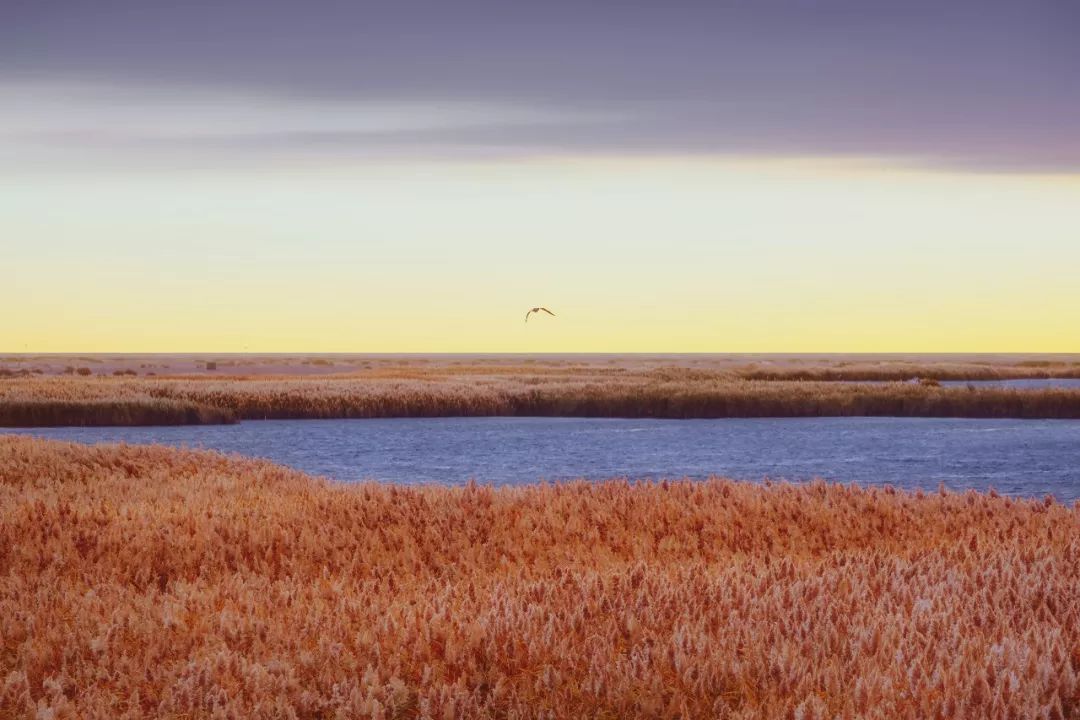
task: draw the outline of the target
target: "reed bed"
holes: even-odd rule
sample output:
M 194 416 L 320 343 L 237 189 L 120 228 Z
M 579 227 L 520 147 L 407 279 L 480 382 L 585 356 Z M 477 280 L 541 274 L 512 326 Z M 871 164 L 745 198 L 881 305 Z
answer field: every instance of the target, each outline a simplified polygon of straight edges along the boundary
M 338 486 L 260 461 L 158 447 L 88 446 L 0 436 L 0 717 L 9 718 L 879 718 L 1076 718 L 1080 709 L 1080 508 L 980 494 L 908 493 L 819 483 L 757 485 L 725 481 L 540 485 L 510 488 Z
M 835 381 L 900 381 L 925 378 L 941 380 L 994 380 L 1036 378 L 1080 378 L 1080 354 L 836 354 L 794 355 L 773 354 L 629 355 L 473 355 L 389 356 L 346 354 L 319 356 L 289 355 L 246 355 L 204 356 L 159 354 L 151 356 L 0 356 L 0 377 L 37 374 L 65 374 L 108 375 L 116 372 L 135 373 L 139 375 L 190 373 L 225 372 L 241 375 L 291 374 L 304 375 L 356 372 L 368 375 L 487 375 L 608 375 L 619 374 L 638 375 L 653 371 L 735 379 Z
M 835 363 L 801 367 L 788 365 L 772 366 L 751 365 L 732 369 L 733 374 L 744 379 L 767 380 L 850 381 L 902 381 L 914 379 L 930 379 L 950 381 L 1027 379 L 1080 379 L 1080 363 L 1070 362 L 1030 361 L 1010 364 L 998 363 L 956 363 L 894 362 L 878 363 Z
M 183 400 L 149 397 L 136 397 L 121 399 L 84 399 L 64 400 L 42 399 L 5 401 L 0 406 L 0 427 L 93 426 L 115 425 L 130 426 L 182 425 L 201 424 L 229 424 L 237 421 L 235 415 L 228 409 Z
M 902 416 L 1004 418 L 1080 418 L 1080 389 L 1019 390 L 989 387 L 939 387 L 933 382 L 871 384 L 748 380 L 690 368 L 657 368 L 632 372 L 583 373 L 572 367 L 563 372 L 526 373 L 517 368 L 460 373 L 444 367 L 380 369 L 367 373 L 334 376 L 130 377 L 35 377 L 0 380 L 0 426 L 111 424 L 172 424 L 229 422 L 240 419 L 343 418 L 471 416 L 541 416 L 697 418 L 855 416 Z

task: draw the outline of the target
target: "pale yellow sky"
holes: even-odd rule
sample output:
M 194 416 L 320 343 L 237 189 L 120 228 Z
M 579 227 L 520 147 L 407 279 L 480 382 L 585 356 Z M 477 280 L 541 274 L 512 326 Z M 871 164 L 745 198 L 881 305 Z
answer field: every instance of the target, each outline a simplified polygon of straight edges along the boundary
M 405 352 L 1080 351 L 1080 176 L 975 173 L 919 168 L 882 160 L 638 157 L 585 157 L 536 160 L 355 161 L 231 168 L 101 166 L 91 169 L 23 166 L 18 172 L 0 170 L 0 238 L 4 267 L 0 293 L 0 352 L 305 351 Z M 544 303 L 559 315 L 522 322 L 526 308 Z

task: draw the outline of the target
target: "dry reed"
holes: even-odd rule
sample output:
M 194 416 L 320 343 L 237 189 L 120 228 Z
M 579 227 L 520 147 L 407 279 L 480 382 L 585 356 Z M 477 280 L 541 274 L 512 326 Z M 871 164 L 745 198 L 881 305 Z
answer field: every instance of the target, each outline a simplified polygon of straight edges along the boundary
M 943 381 L 1031 379 L 1071 379 L 1080 377 L 1080 363 L 1044 361 L 1025 361 L 1013 363 L 973 363 L 912 361 L 889 361 L 885 362 L 845 362 L 802 366 L 783 365 L 775 366 L 747 365 L 732 371 L 744 379 L 770 380 L 849 381 L 902 381 L 922 378 Z
M 68 376 L 19 378 L 0 381 L 0 426 L 87 424 L 172 424 L 232 421 L 238 419 L 337 418 L 533 415 L 540 416 L 695 418 L 752 417 L 877 416 L 1080 418 L 1080 389 L 1019 390 L 990 387 L 936 387 L 933 382 L 871 384 L 742 380 L 729 374 L 683 367 L 629 371 L 615 368 L 442 366 L 401 366 L 337 376 L 115 377 L 80 378 Z
M 1071 718 L 1080 714 L 1080 508 L 980 494 L 912 494 L 818 483 L 757 485 L 725 481 L 630 484 L 620 481 L 495 489 L 333 485 L 260 461 L 155 447 L 94 447 L 0 436 L 0 717 L 11 718 L 661 718 Z

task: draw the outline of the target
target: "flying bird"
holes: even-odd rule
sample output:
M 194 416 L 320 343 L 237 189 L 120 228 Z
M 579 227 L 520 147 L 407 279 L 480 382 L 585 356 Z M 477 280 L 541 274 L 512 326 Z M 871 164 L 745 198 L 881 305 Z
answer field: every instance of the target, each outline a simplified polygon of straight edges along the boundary
M 544 307 L 534 307 L 529 310 L 526 314 L 525 319 L 526 324 L 530 315 L 535 313 L 544 312 L 554 317 L 556 315 Z

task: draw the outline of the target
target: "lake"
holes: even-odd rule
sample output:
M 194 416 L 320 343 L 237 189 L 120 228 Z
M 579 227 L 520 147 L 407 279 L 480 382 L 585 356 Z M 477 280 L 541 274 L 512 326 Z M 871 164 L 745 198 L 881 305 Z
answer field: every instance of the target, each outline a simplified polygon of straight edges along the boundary
M 947 387 L 972 385 L 976 387 L 994 387 L 1014 389 L 1080 389 L 1080 378 L 1025 378 L 1021 379 L 993 380 L 951 380 L 941 381 L 941 385 Z
M 800 481 L 818 477 L 838 481 L 935 490 L 940 482 L 953 490 L 994 488 L 1009 495 L 1042 497 L 1048 493 L 1067 503 L 1080 498 L 1080 420 L 1005 420 L 872 417 L 690 420 L 471 418 L 252 421 L 223 426 L 4 429 L 0 432 L 92 443 L 108 442 L 151 443 L 204 448 L 261 457 L 314 474 L 345 481 L 370 479 L 396 483 L 462 483 L 471 478 L 483 483 L 512 484 L 565 479 L 706 477 L 711 474 L 746 480 L 783 479 Z

